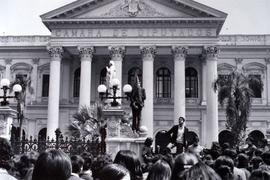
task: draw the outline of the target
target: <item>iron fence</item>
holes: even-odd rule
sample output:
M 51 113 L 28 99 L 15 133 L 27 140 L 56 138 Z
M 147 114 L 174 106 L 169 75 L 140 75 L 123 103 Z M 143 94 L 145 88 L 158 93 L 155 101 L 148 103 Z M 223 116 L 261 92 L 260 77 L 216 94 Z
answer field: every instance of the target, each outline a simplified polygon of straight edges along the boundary
M 90 153 L 95 157 L 101 154 L 105 154 L 106 150 L 106 145 L 104 142 L 100 142 L 98 138 L 94 138 L 91 140 L 86 140 L 84 137 L 83 139 L 69 138 L 68 137 L 64 138 L 63 137 L 60 130 L 58 130 L 54 133 L 56 133 L 56 140 L 47 138 L 48 139 L 33 139 L 31 136 L 30 139 L 23 138 L 20 140 L 11 139 L 11 144 L 15 155 L 16 154 L 21 154 L 33 151 L 40 152 L 42 152 L 48 149 L 61 149 L 61 150 L 69 155 L 80 154 L 84 152 L 88 152 Z

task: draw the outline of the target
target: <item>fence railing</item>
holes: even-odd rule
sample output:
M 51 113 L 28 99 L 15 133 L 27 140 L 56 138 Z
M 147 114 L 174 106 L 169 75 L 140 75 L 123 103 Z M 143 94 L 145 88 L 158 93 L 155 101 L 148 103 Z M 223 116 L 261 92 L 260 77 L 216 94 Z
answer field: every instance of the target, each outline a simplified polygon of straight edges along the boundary
M 26 139 L 24 138 L 20 140 L 11 139 L 11 143 L 13 150 L 14 154 L 20 154 L 29 152 L 34 151 L 38 152 L 42 152 L 48 149 L 60 149 L 64 152 L 70 155 L 79 154 L 84 153 L 82 152 L 87 152 L 91 153 L 94 157 L 99 155 L 100 154 L 105 154 L 106 150 L 106 145 L 104 142 L 100 142 L 98 138 L 97 138 L 90 140 L 86 140 L 85 138 L 81 139 L 70 138 L 63 138 L 60 131 L 56 131 L 56 140 L 47 138 L 48 139 L 41 139 L 37 140 L 30 137 L 30 139 Z

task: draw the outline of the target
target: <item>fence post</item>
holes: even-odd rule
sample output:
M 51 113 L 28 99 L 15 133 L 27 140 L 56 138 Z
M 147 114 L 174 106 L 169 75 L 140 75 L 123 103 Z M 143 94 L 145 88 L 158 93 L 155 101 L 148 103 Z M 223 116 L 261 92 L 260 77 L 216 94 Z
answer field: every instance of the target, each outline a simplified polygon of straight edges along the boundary
M 59 138 L 61 134 L 61 132 L 59 128 L 57 128 L 55 132 L 56 136 L 56 144 L 55 149 L 59 149 Z

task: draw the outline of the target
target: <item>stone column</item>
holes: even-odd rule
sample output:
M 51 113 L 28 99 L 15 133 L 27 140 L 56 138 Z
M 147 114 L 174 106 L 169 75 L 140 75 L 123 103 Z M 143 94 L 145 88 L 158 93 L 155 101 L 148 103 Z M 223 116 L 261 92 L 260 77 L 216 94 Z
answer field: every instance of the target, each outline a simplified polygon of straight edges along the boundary
M 3 78 L 9 79 L 11 82 L 11 73 L 10 69 L 12 61 L 12 59 L 5 59 L 6 66 L 5 77 Z
M 90 107 L 91 89 L 91 66 L 94 49 L 93 47 L 78 47 L 80 58 L 81 56 L 81 65 L 80 84 L 80 92 L 79 103 L 79 107 L 80 109 L 83 105 L 84 106 Z
M 207 131 L 206 136 L 206 144 L 208 148 L 210 148 L 212 144 L 213 141 L 218 141 L 218 99 L 217 92 L 214 91 L 213 87 L 213 83 L 217 78 L 217 69 L 218 51 L 217 47 L 213 46 L 210 46 L 205 48 L 204 52 L 206 56 L 207 70 L 207 110 L 206 127 L 208 128 L 203 131 Z
M 59 106 L 60 86 L 60 78 L 61 62 L 63 51 L 62 47 L 48 47 L 48 51 L 50 55 L 51 59 L 50 64 L 50 76 L 49 89 L 48 108 L 47 132 L 47 136 L 48 136 L 55 139 L 55 131 L 59 126 Z
M 111 62 L 112 60 L 115 64 L 116 72 L 116 77 L 119 81 L 120 83 L 118 87 L 119 89 L 116 94 L 117 96 L 121 96 L 122 94 L 122 64 L 123 58 L 125 54 L 125 47 L 121 46 L 110 46 L 108 47 L 111 58 Z M 121 100 L 119 99 L 116 101 L 121 104 Z
M 141 126 L 143 126 L 147 127 L 148 130 L 147 135 L 149 137 L 153 137 L 153 120 L 154 122 L 153 115 L 153 83 L 154 85 L 153 80 L 154 79 L 153 75 L 154 61 L 154 57 L 156 53 L 156 47 L 154 46 L 145 47 L 147 46 L 143 47 L 141 47 L 141 51 L 143 64 L 143 80 L 142 85 L 145 89 L 146 96 L 146 100 L 145 100 L 143 109 L 142 110 Z
M 31 84 L 33 85 L 31 85 L 33 88 L 33 94 L 30 96 L 32 96 L 31 98 L 31 102 L 34 101 L 38 100 L 37 99 L 37 85 L 38 71 L 37 73 L 38 69 L 39 58 L 34 58 L 33 60 L 32 58 L 33 66 L 31 77 Z
M 187 53 L 187 47 L 177 46 L 174 47 L 172 47 L 172 51 L 174 56 L 174 124 L 178 124 L 178 118 L 181 116 L 185 118 L 185 112 L 186 111 L 185 100 L 185 60 Z
M 265 59 L 266 63 L 266 69 L 267 73 L 266 71 L 267 77 L 266 75 L 267 79 L 267 85 L 265 86 L 267 89 L 267 104 L 270 105 L 270 58 L 267 58 Z
M 207 89 L 206 85 L 207 81 L 207 76 L 206 78 L 207 70 L 206 59 L 203 57 L 200 58 L 202 62 L 202 96 L 201 105 L 206 105 L 206 100 L 207 92 L 206 94 Z

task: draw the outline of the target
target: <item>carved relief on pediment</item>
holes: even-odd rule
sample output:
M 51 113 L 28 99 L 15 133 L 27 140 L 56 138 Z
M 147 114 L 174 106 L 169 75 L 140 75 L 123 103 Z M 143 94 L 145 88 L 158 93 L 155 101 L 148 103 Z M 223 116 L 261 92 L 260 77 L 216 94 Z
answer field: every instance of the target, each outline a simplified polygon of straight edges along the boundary
M 152 7 L 144 2 L 139 0 L 126 0 L 124 4 L 120 4 L 111 9 L 107 12 L 101 15 L 101 16 L 106 17 L 163 17 L 166 15 L 158 11 Z

